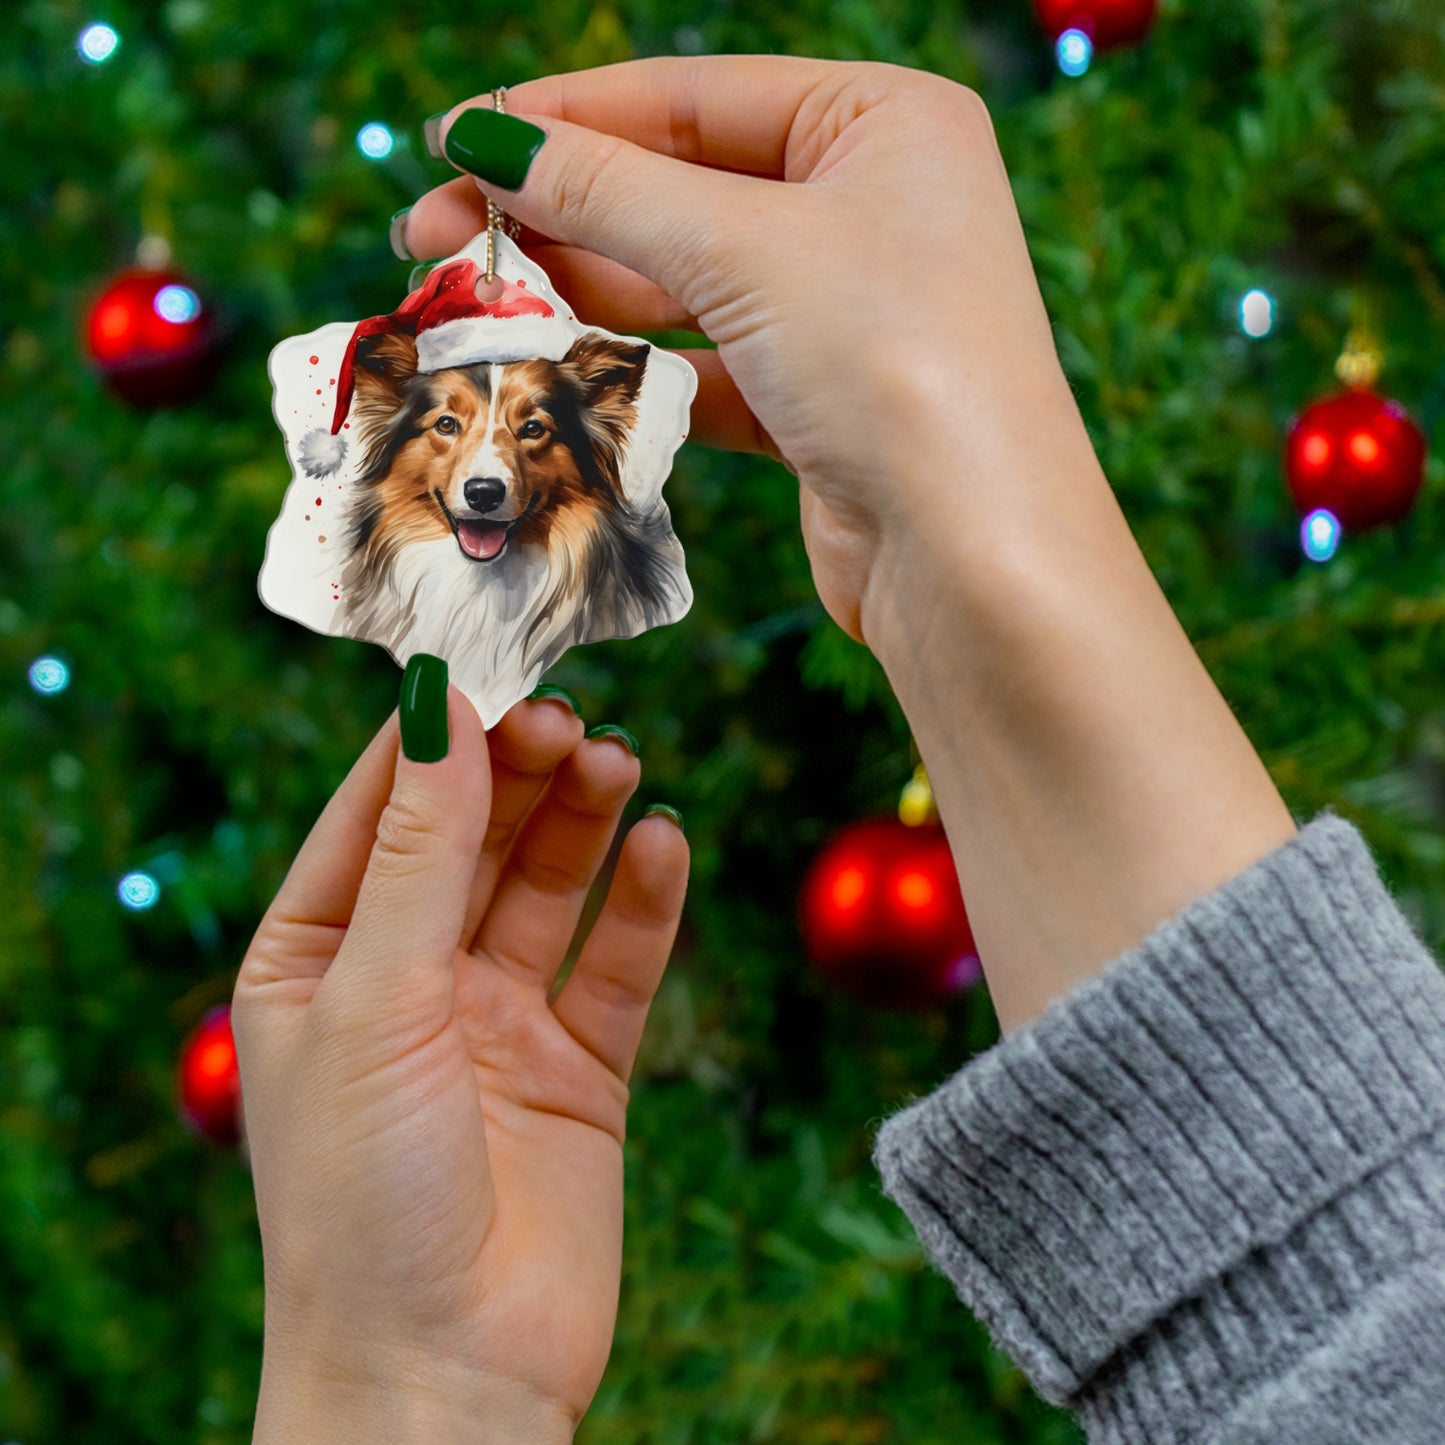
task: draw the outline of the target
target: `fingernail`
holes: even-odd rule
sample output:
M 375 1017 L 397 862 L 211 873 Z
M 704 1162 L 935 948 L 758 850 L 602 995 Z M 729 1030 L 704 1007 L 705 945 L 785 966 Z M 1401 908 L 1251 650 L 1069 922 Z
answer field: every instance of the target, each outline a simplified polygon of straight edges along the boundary
M 685 833 L 683 818 L 679 810 L 669 805 L 658 803 L 654 803 L 647 807 L 644 813 L 644 818 L 656 815 L 665 817 L 675 824 L 679 831 Z
M 427 117 L 423 122 L 423 136 L 426 150 L 434 158 L 440 160 L 445 158 L 442 149 L 440 134 L 440 125 L 447 112 L 444 111 Z
M 391 218 L 389 225 L 389 239 L 392 251 L 397 258 L 404 261 L 412 261 L 416 259 L 407 248 L 405 238 L 406 220 L 411 208 L 409 206 L 397 211 Z
M 585 735 L 586 739 L 615 739 L 623 743 L 635 756 L 639 756 L 639 744 L 637 738 L 628 730 L 620 725 L 610 724 L 600 724 L 587 731 Z
M 459 115 L 448 131 L 445 142 L 445 156 L 455 165 L 504 189 L 515 190 L 521 187 L 535 156 L 547 136 L 540 127 L 516 117 L 485 108 L 471 108 Z
M 408 759 L 420 762 L 434 762 L 445 758 L 449 749 L 449 737 L 447 707 L 448 666 L 444 659 L 418 652 L 412 655 L 406 666 L 400 693 L 400 722 L 403 751 Z
M 579 718 L 581 714 L 580 704 L 575 696 L 560 686 L 549 684 L 541 684 L 530 694 L 528 700 L 537 700 L 556 699 L 564 702 Z

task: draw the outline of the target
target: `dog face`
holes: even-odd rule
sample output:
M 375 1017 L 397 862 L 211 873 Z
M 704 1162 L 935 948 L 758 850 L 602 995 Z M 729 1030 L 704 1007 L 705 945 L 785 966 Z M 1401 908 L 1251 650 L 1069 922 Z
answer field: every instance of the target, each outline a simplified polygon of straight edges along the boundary
M 649 348 L 602 336 L 583 335 L 560 363 L 543 360 L 480 364 L 418 374 L 415 341 L 396 333 L 357 346 L 353 413 L 365 445 L 358 482 L 364 491 L 355 538 L 359 547 L 375 539 L 389 553 L 399 546 L 451 536 L 467 563 L 494 563 L 514 543 L 548 543 L 553 531 L 583 525 L 589 509 L 619 507 L 621 463 Z

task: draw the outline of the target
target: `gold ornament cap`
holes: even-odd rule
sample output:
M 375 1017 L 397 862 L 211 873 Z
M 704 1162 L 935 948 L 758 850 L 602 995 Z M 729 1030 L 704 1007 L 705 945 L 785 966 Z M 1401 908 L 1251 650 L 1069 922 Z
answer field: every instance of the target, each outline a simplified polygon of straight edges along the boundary
M 898 806 L 898 816 L 901 822 L 908 826 L 921 826 L 939 822 L 939 815 L 925 767 L 920 763 L 916 768 L 912 777 L 902 790 Z

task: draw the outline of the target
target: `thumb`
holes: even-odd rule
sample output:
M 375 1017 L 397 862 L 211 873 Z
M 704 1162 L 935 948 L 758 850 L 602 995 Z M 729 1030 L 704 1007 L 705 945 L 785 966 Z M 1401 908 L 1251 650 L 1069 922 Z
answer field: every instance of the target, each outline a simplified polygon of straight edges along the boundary
M 364 995 L 366 1013 L 384 1009 L 394 1022 L 406 1017 L 434 1020 L 437 1008 L 450 1008 L 454 955 L 459 944 L 477 862 L 489 817 L 491 780 L 485 731 L 471 702 L 449 683 L 444 660 L 418 652 L 407 663 L 400 700 L 401 741 L 390 795 L 377 823 L 374 842 L 345 938 L 323 983 L 354 1001 Z
M 655 282 L 692 312 L 697 286 L 736 245 L 731 233 L 734 219 L 755 213 L 766 183 L 659 154 L 626 140 L 550 116 L 500 115 L 484 105 L 455 111 L 441 124 L 441 148 L 449 161 L 474 175 L 482 192 L 515 219 L 544 236 L 598 253 Z

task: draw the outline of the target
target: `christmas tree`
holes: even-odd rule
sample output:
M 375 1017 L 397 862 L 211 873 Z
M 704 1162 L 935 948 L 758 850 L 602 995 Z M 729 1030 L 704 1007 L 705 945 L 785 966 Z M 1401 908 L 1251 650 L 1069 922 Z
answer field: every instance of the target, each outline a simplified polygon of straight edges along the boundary
M 1153 570 L 1298 818 L 1331 806 L 1363 828 L 1404 908 L 1433 948 L 1445 941 L 1445 598 L 1437 457 L 1408 518 L 1366 531 L 1302 530 L 1282 464 L 1291 419 L 1332 390 L 1347 337 L 1379 351 L 1378 392 L 1401 403 L 1430 440 L 1445 404 L 1445 134 L 1439 126 L 1445 35 L 1428 0 L 1165 2 L 1144 39 L 1093 47 L 1086 7 L 1056 36 L 1020 0 L 558 3 L 538 6 L 191 0 L 87 6 L 20 0 L 0 41 L 3 344 L 0 497 L 0 1299 L 0 1438 L 36 1445 L 235 1445 L 249 1438 L 261 1353 L 262 1271 L 250 1181 L 243 1159 L 187 1130 L 176 1109 L 181 1040 L 229 993 L 249 936 L 325 799 L 395 703 L 400 672 L 379 647 L 318 636 L 263 609 L 255 579 L 289 473 L 271 414 L 266 354 L 284 336 L 394 309 L 408 275 L 387 247 L 387 217 L 452 173 L 424 153 L 420 120 L 497 84 L 645 55 L 773 51 L 921 66 L 977 89 L 990 105 L 1066 370 L 1109 476 Z M 630 816 L 655 799 L 681 808 L 695 852 L 688 913 L 633 1079 L 622 1309 L 609 1372 L 578 1439 L 632 1445 L 1070 1442 L 1079 1436 L 990 1345 L 880 1189 L 867 1154 L 880 1117 L 935 1086 L 998 1036 L 985 992 L 973 988 L 921 1013 L 888 1010 L 842 994 L 808 964 L 795 920 L 800 883 L 820 848 L 851 820 L 890 811 L 914 763 L 906 724 L 875 661 L 828 622 L 809 584 L 792 479 L 772 463 L 687 447 L 666 490 L 697 598 L 687 619 L 634 640 L 574 648 L 548 676 L 580 697 L 587 722 L 622 722 L 640 738 L 645 781 Z M 138 254 L 173 269 L 172 324 L 205 323 L 184 402 L 97 373 L 86 319 Z

